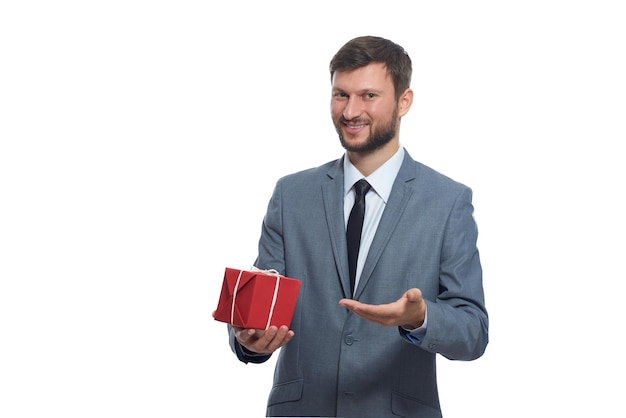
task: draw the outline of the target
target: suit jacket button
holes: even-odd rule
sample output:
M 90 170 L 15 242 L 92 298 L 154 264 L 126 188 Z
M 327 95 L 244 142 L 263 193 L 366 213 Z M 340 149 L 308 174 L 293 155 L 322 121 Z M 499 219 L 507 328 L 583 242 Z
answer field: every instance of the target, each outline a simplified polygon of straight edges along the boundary
M 345 343 L 348 345 L 352 345 L 354 341 L 354 339 L 351 335 L 347 335 L 344 339 Z

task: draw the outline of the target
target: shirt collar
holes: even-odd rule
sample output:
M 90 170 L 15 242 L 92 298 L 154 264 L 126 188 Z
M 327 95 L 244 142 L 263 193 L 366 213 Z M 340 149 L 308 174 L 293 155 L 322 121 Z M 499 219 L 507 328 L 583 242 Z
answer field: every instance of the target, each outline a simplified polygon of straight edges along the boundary
M 367 177 L 364 177 L 358 170 L 350 161 L 346 152 L 344 160 L 344 198 L 355 183 L 360 179 L 365 178 L 369 182 L 373 189 L 380 197 L 386 203 L 390 194 L 393 184 L 403 162 L 405 151 L 401 145 L 397 152 L 379 168 Z

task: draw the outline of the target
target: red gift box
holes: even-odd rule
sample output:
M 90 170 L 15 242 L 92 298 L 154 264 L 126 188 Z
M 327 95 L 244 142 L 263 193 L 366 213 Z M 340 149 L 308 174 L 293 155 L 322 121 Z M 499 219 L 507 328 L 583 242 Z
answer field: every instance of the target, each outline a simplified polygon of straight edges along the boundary
M 251 329 L 266 329 L 273 325 L 279 327 L 283 325 L 290 326 L 301 283 L 299 280 L 282 276 L 273 270 L 267 271 L 260 270 L 256 271 L 241 270 L 226 268 L 221 292 L 214 319 L 223 322 L 236 326 Z

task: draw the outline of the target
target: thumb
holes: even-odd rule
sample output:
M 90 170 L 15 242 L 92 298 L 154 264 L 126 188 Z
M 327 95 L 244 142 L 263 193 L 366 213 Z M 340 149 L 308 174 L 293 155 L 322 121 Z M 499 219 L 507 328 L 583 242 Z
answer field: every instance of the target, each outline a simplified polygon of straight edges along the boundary
M 413 303 L 417 303 L 421 301 L 422 297 L 422 293 L 420 289 L 416 288 L 413 288 L 408 290 L 405 294 L 406 297 L 408 301 L 409 302 Z

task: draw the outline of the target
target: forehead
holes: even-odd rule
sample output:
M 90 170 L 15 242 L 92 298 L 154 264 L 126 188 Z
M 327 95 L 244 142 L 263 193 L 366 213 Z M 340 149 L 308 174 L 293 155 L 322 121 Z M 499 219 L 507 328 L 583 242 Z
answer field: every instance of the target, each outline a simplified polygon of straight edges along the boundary
M 378 90 L 393 88 L 393 83 L 391 77 L 387 74 L 387 69 L 384 63 L 372 63 L 351 71 L 336 71 L 333 76 L 332 81 L 332 87 L 343 91 L 375 89 Z

